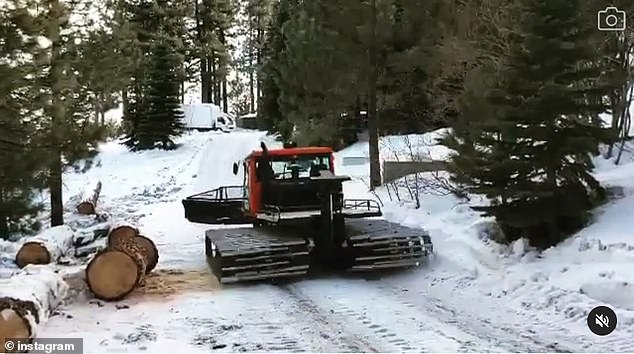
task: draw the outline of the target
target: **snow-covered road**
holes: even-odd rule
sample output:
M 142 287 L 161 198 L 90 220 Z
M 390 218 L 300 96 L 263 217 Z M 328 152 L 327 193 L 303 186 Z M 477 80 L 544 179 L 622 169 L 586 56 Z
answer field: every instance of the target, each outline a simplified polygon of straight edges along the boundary
M 102 193 L 113 214 L 135 214 L 145 233 L 156 241 L 160 254 L 157 275 L 148 279 L 149 287 L 119 303 L 75 302 L 54 315 L 42 330 L 42 337 L 83 337 L 85 352 L 208 352 L 212 350 L 238 352 L 248 351 L 389 352 L 463 352 L 572 351 L 577 352 L 634 351 L 634 314 L 626 308 L 619 309 L 619 328 L 607 337 L 596 337 L 585 326 L 587 312 L 598 302 L 570 289 L 559 288 L 535 275 L 537 267 L 554 277 L 559 270 L 570 266 L 564 258 L 556 271 L 550 269 L 551 265 L 495 259 L 494 251 L 474 249 L 483 240 L 460 241 L 467 238 L 469 220 L 460 228 L 461 213 L 445 199 L 432 200 L 432 210 L 427 214 L 408 214 L 402 205 L 393 204 L 387 208 L 387 217 L 413 225 L 412 220 L 434 220 L 428 223 L 438 254 L 425 268 L 368 279 L 353 276 L 335 275 L 273 285 L 266 284 L 219 286 L 208 272 L 203 249 L 203 232 L 211 226 L 193 224 L 184 219 L 181 202 L 183 197 L 218 186 L 242 184 L 242 177 L 233 175 L 231 165 L 259 146 L 261 138 L 270 146 L 277 144 L 261 132 L 237 131 L 231 134 L 213 133 L 195 133 L 181 138 L 182 147 L 172 152 L 129 153 L 115 143 L 106 144 L 102 150 L 100 165 L 83 174 L 68 175 L 66 196 L 74 194 L 73 187 L 88 178 L 100 178 L 104 184 Z M 362 182 L 352 182 L 346 193 L 365 193 Z M 446 207 L 453 210 L 450 218 L 434 212 Z M 632 251 L 623 250 L 621 262 L 632 260 Z M 633 280 L 631 274 L 618 274 Z

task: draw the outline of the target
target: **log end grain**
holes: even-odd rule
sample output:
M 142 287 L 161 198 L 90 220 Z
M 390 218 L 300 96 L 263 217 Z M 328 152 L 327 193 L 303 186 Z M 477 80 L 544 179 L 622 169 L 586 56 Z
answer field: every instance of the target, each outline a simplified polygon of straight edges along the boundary
M 51 257 L 46 247 L 40 243 L 36 242 L 26 242 L 20 249 L 16 255 L 16 259 L 15 261 L 18 267 L 22 268 L 29 264 L 49 264 L 51 261 Z
M 7 351 L 5 344 L 8 339 L 28 339 L 31 335 L 30 326 L 27 320 L 21 317 L 15 310 L 6 308 L 0 311 L 0 344 L 3 352 L 14 352 L 12 351 Z
M 85 215 L 92 215 L 96 213 L 95 205 L 91 202 L 85 201 L 78 204 L 76 209 L 77 209 L 78 214 Z
M 98 298 L 108 301 L 116 301 L 123 298 L 133 291 L 141 280 L 142 276 L 139 271 L 138 259 L 123 251 L 108 249 L 97 254 L 88 265 L 86 269 L 86 281 L 91 292 Z
M 145 236 L 141 235 L 137 235 L 136 242 L 142 247 L 146 257 L 147 263 L 146 274 L 150 273 L 155 268 L 158 263 L 159 257 L 159 253 L 157 248 L 155 244 L 152 240 Z
M 132 226 L 126 225 L 122 225 L 111 229 L 108 235 L 108 244 L 111 244 L 130 239 L 136 237 L 138 234 L 138 229 Z

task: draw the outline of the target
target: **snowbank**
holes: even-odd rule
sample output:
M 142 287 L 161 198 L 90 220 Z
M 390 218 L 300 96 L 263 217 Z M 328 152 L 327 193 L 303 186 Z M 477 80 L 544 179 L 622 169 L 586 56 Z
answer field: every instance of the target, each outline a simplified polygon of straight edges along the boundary
M 427 278 L 439 280 L 448 292 L 458 289 L 470 288 L 475 298 L 487 296 L 533 316 L 553 316 L 569 322 L 570 328 L 584 330 L 587 313 L 595 306 L 606 305 L 615 309 L 619 318 L 619 326 L 628 327 L 622 331 L 634 333 L 634 243 L 634 150 L 630 145 L 619 166 L 601 157 L 595 158 L 596 169 L 594 174 L 605 186 L 621 190 L 623 195 L 596 210 L 594 222 L 563 243 L 540 254 L 529 248 L 523 239 L 507 247 L 493 241 L 492 221 L 482 217 L 470 209 L 468 205 L 479 204 L 485 201 L 477 196 L 470 196 L 470 203 L 450 195 L 421 194 L 421 209 L 414 209 L 412 202 L 391 200 L 385 188 L 378 189 L 375 195 L 384 201 L 384 218 L 409 226 L 424 228 L 430 232 L 436 253 L 431 269 L 425 270 Z M 368 176 L 369 165 L 348 167 L 338 164 L 339 173 L 353 173 L 358 179 L 345 189 L 347 197 L 373 197 L 361 181 Z M 449 150 L 439 147 L 419 146 L 420 153 L 443 158 Z M 367 148 L 367 143 L 358 143 L 339 153 L 338 158 L 359 154 Z M 408 139 L 427 142 L 436 136 L 438 132 Z M 382 139 L 396 145 L 404 141 L 400 136 Z

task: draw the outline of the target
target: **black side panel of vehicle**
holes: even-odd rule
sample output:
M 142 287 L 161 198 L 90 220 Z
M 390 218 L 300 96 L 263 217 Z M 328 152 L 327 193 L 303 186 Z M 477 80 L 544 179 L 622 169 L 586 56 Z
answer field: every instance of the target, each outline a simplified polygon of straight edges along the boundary
M 208 191 L 190 196 L 182 200 L 185 213 L 185 218 L 191 222 L 209 224 L 249 224 L 253 221 L 249 217 L 245 216 L 242 209 L 244 202 L 243 192 L 244 190 L 242 186 L 224 186 Z

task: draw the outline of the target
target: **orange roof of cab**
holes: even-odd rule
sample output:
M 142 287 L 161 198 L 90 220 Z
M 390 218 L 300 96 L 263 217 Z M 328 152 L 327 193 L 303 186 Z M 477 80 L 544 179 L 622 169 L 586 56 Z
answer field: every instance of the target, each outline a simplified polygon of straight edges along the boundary
M 281 157 L 296 155 L 308 155 L 329 154 L 334 153 L 332 149 L 328 147 L 296 147 L 294 148 L 288 148 L 270 149 L 268 150 L 269 156 L 276 157 L 274 156 Z M 249 155 L 252 157 L 262 157 L 262 150 L 256 150 Z

